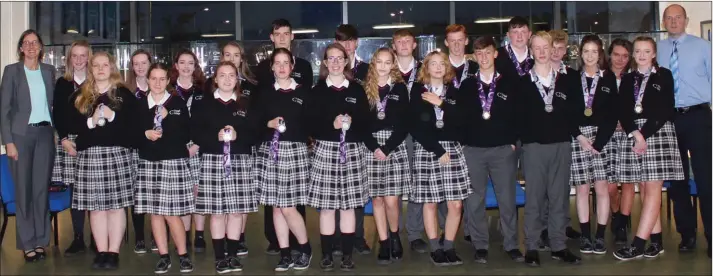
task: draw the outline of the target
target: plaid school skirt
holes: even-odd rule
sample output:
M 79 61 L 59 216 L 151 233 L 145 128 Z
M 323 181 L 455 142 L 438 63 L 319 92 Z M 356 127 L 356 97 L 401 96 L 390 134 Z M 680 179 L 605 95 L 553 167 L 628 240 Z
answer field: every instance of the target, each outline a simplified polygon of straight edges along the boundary
M 366 168 L 368 176 L 367 180 L 370 195 L 373 197 L 396 196 L 407 194 L 410 188 L 411 176 L 406 146 L 405 143 L 402 143 L 390 153 L 387 160 L 383 161 L 377 160 L 369 149 L 364 146 L 365 157 L 367 164 Z M 392 134 L 392 130 L 381 130 L 372 134 L 380 145 L 384 145 L 386 141 Z
M 624 183 L 635 183 L 648 181 L 675 180 L 684 180 L 684 174 L 674 126 L 672 122 L 666 122 L 661 129 L 650 137 L 646 139 L 647 147 L 645 154 L 639 156 L 633 152 L 634 139 L 628 139 L 619 145 L 619 150 L 616 170 L 619 182 Z M 644 124 L 647 119 L 636 119 L 636 124 L 640 129 Z
M 451 160 L 448 164 L 442 165 L 439 161 L 440 156 L 435 156 L 433 152 L 426 151 L 420 143 L 415 142 L 414 161 L 413 176 L 414 174 L 414 182 L 411 186 L 410 201 L 417 203 L 437 203 L 445 201 L 449 201 L 464 200 L 473 192 L 472 189 L 466 163 L 460 143 L 452 141 L 439 141 L 439 143 L 446 151 L 449 155 Z
M 195 213 L 202 214 L 223 214 L 246 213 L 257 212 L 257 199 L 255 195 L 256 187 L 252 172 L 253 161 L 251 155 L 247 154 L 235 154 L 231 155 L 230 176 L 226 177 L 224 168 L 222 164 L 223 154 L 207 154 L 203 153 L 201 156 L 201 170 L 196 201 Z
M 133 205 L 133 185 L 134 181 L 131 169 L 130 158 L 131 154 L 129 149 L 121 147 L 105 147 L 95 146 L 78 152 L 76 168 L 76 177 L 73 189 L 72 202 L 72 208 L 77 210 L 102 211 L 124 208 Z
M 137 175 L 138 168 L 138 164 L 139 158 L 138 149 L 131 149 L 131 160 L 130 158 L 131 164 L 131 168 L 132 178 L 135 182 Z
M 191 176 L 191 183 L 194 185 L 198 185 L 199 180 L 200 176 L 201 166 L 200 160 L 201 158 L 199 152 L 196 153 L 196 154 L 188 159 Z M 187 148 L 189 148 L 195 144 L 191 141 L 187 144 Z
M 331 210 L 347 210 L 362 207 L 367 203 L 369 196 L 367 183 L 366 160 L 363 156 L 363 151 L 361 143 L 346 143 L 346 164 L 339 164 L 339 142 L 317 140 L 315 144 L 314 155 L 310 176 L 310 184 L 308 194 L 307 204 L 315 208 Z
M 257 192 L 258 202 L 263 205 L 283 208 L 294 207 L 298 205 L 305 205 L 307 201 L 309 182 L 309 164 L 310 160 L 306 143 L 296 142 L 280 141 L 278 147 L 278 158 L 276 161 L 270 152 L 270 142 L 266 142 L 262 143 L 258 150 L 255 165 L 255 177 L 257 184 Z
M 607 164 L 608 162 L 607 171 L 607 176 L 609 183 L 620 183 L 619 178 L 617 172 L 617 168 L 619 160 L 619 154 L 622 143 L 627 143 L 628 138 L 624 131 L 615 131 L 607 145 L 611 144 L 607 156 Z
M 613 146 L 610 141 L 606 144 L 599 154 L 593 154 L 584 150 L 577 139 L 572 139 L 571 144 L 572 153 L 570 171 L 570 185 L 574 186 L 587 185 L 587 184 L 592 185 L 596 181 L 604 181 L 608 180 L 609 162 L 609 155 Z M 583 136 L 594 142 L 597 134 L 598 128 L 597 126 L 580 126 L 579 129 Z
M 70 185 L 74 184 L 75 180 L 76 164 L 77 160 L 77 156 L 70 156 L 64 149 L 60 139 L 56 147 L 56 152 L 52 175 L 51 182 L 57 182 L 62 183 L 66 185 Z M 72 142 L 76 142 L 77 135 L 73 134 L 69 134 L 67 139 Z
M 190 172 L 187 158 L 153 161 L 139 159 L 138 163 L 137 178 L 135 186 L 134 205 L 134 212 L 140 214 L 146 213 L 154 215 L 169 216 L 179 216 L 194 213 L 195 207 L 193 193 L 192 176 Z

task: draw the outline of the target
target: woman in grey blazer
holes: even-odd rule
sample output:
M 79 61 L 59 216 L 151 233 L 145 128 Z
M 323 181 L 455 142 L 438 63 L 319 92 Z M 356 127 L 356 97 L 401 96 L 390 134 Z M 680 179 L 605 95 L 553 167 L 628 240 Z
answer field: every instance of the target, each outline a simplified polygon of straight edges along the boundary
M 0 85 L 0 135 L 2 143 L 6 148 L 10 169 L 15 186 L 16 212 L 17 248 L 23 251 L 26 262 L 33 262 L 44 258 L 46 253 L 44 247 L 49 245 L 50 237 L 50 224 L 48 190 L 55 155 L 54 132 L 51 117 L 55 75 L 55 69 L 52 65 L 41 63 L 43 52 L 42 40 L 36 31 L 30 29 L 23 32 L 17 44 L 18 62 L 5 66 Z

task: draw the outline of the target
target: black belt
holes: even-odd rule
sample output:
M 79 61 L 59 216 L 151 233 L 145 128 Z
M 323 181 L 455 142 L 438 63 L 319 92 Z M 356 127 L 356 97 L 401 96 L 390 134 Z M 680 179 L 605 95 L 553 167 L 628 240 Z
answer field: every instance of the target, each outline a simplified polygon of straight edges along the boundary
M 34 127 L 38 127 L 51 126 L 51 123 L 47 121 L 41 121 L 43 122 L 36 123 L 32 123 L 28 124 L 29 126 Z
M 709 103 L 703 103 L 701 104 L 685 107 L 677 108 L 675 108 L 676 113 L 682 114 L 693 111 L 706 109 L 710 110 L 711 108 Z

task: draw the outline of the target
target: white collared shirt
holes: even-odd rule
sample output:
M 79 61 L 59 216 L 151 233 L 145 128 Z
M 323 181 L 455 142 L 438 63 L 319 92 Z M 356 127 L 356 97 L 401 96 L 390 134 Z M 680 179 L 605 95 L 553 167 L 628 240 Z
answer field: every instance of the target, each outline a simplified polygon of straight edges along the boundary
M 585 76 L 586 77 L 590 78 L 594 78 L 596 76 L 596 72 L 595 74 L 590 76 L 586 71 L 587 70 L 584 70 Z M 599 70 L 600 77 L 604 76 L 604 70 L 599 69 L 601 70 Z
M 294 78 L 290 78 L 291 83 L 290 84 L 287 89 L 291 89 L 292 90 L 296 89 L 297 85 L 298 85 Z M 277 90 L 282 89 L 277 81 L 274 84 L 274 89 Z
M 409 67 L 404 70 L 401 66 L 399 62 L 397 60 L 397 64 L 401 73 L 404 74 L 408 73 L 409 72 L 414 68 L 415 68 L 416 63 L 416 59 L 412 56 L 412 60 L 409 64 Z
M 439 86 L 432 86 L 432 92 L 437 95 L 440 96 L 445 92 L 443 91 L 444 85 L 441 85 Z
M 348 88 L 349 86 L 349 80 L 345 77 L 342 83 L 338 85 L 334 84 L 328 76 L 326 79 L 326 84 L 328 87 L 333 86 L 337 88 L 343 88 L 341 87 Z
M 544 86 L 547 87 L 551 87 L 551 82 L 554 81 L 550 78 L 551 74 L 548 73 L 547 76 L 540 76 L 535 73 L 536 74 L 531 74 L 531 78 L 532 82 L 534 82 L 539 78 L 540 83 Z M 553 71 L 555 72 L 555 79 L 558 73 L 553 67 L 552 70 Z
M 148 108 L 150 109 L 157 105 L 159 105 L 163 106 L 168 99 L 169 99 L 170 95 L 168 92 L 164 91 L 164 93 L 162 97 L 159 102 L 160 103 L 156 103 L 150 95 L 147 96 L 148 102 Z
M 354 58 L 351 63 L 351 69 L 355 69 L 353 68 L 355 67 L 357 62 L 361 60 L 355 52 Z
M 138 80 L 136 83 L 137 88 L 138 88 L 142 91 L 148 91 L 149 89 L 148 84 L 146 88 L 147 89 L 144 89 L 140 86 Z
M 527 58 L 530 56 L 529 49 L 527 46 L 526 49 L 524 56 L 523 54 L 522 56 L 517 53 L 517 51 L 515 51 L 515 48 L 512 48 L 512 52 L 513 52 L 518 62 L 521 63 Z
M 81 80 L 78 76 L 74 75 L 73 78 L 74 81 L 79 85 L 80 85 L 86 80 L 86 76 L 82 79 Z
M 495 72 L 494 70 L 493 75 L 492 75 L 488 78 L 485 77 L 485 75 L 480 73 L 478 74 L 481 81 L 486 84 L 490 85 L 492 81 L 492 80 L 497 79 L 497 78 L 499 75 L 496 70 Z
M 222 101 L 226 102 L 230 100 L 232 100 L 236 101 L 237 99 L 237 97 L 235 93 L 233 92 L 229 98 L 226 98 L 228 99 L 222 97 L 219 92 L 221 90 L 217 89 L 216 89 L 213 95 L 215 99 L 219 99 L 219 97 Z
M 453 66 L 457 68 L 461 66 L 467 62 L 467 60 L 464 55 L 463 57 L 463 60 L 458 64 L 456 64 L 453 60 L 449 54 L 449 60 L 452 65 Z

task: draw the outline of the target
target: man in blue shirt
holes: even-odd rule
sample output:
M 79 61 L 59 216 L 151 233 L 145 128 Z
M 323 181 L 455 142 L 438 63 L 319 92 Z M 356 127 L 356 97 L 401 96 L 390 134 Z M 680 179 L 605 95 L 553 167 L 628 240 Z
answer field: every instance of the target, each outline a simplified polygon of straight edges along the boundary
M 711 258 L 711 163 L 712 159 L 711 108 L 711 43 L 698 37 L 686 34 L 685 30 L 688 20 L 685 9 L 679 5 L 674 4 L 667 7 L 662 16 L 669 38 L 659 42 L 657 57 L 660 65 L 671 70 L 674 78 L 674 88 L 676 113 L 674 121 L 685 174 L 689 178 L 688 152 L 690 154 L 691 164 L 700 201 L 700 209 L 705 235 L 708 242 L 708 257 Z M 691 201 L 688 180 L 683 181 L 674 181 L 668 191 L 674 203 L 674 214 L 677 230 L 681 234 L 682 241 L 678 248 L 680 252 L 694 251 L 696 242 L 696 212 L 693 208 Z

